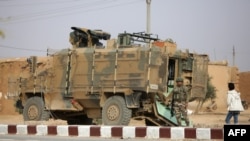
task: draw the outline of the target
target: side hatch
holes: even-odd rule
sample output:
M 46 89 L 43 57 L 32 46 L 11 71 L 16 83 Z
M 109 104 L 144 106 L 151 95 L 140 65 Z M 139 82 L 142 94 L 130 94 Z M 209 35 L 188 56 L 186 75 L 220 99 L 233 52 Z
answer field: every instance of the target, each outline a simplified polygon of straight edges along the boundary
M 191 81 L 192 86 L 191 93 L 191 98 L 204 98 L 207 90 L 207 86 L 208 72 L 208 63 L 209 59 L 207 55 L 200 55 L 194 54 L 193 57 L 194 58 L 193 62 L 192 79 L 192 83 Z

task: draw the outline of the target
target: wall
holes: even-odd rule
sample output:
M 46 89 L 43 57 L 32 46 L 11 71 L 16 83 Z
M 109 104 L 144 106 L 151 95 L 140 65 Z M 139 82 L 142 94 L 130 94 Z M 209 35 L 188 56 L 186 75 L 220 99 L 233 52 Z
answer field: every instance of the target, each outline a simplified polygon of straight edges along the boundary
M 242 100 L 246 100 L 249 104 L 250 102 L 250 71 L 248 72 L 243 72 L 239 74 L 240 79 L 239 80 L 239 86 L 241 87 L 239 87 L 241 94 L 241 96 Z
M 217 96 L 216 101 L 218 108 L 218 110 L 226 111 L 227 110 L 226 101 L 227 97 L 228 85 L 229 82 L 233 82 L 236 83 L 236 89 L 238 89 L 238 71 L 237 67 L 232 67 L 228 66 L 227 62 L 223 61 L 221 62 L 210 62 L 208 68 L 208 72 L 210 77 L 212 77 L 211 81 L 212 83 L 216 88 L 217 92 L 216 91 Z
M 212 76 L 211 82 L 216 88 L 216 94 L 217 96 L 216 101 L 218 108 L 218 109 L 222 110 L 226 110 L 226 101 L 228 88 L 227 87 L 227 83 L 228 83 L 230 79 L 229 70 L 227 64 L 228 63 L 210 63 L 208 66 L 208 73 L 211 78 Z

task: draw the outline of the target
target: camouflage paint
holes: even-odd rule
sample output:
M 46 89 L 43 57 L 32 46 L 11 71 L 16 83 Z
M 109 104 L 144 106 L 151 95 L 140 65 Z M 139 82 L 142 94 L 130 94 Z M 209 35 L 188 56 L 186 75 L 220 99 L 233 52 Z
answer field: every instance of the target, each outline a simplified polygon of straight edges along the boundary
M 116 84 L 117 92 L 130 94 L 136 91 L 146 94 L 146 87 L 148 86 L 148 79 L 147 75 L 149 66 L 151 70 L 149 80 L 149 84 L 155 86 L 150 88 L 148 97 L 153 96 L 161 91 L 157 88 L 163 83 L 160 81 L 167 73 L 167 62 L 164 61 L 162 57 L 165 52 L 161 48 L 154 46 L 151 48 L 136 46 L 131 46 L 124 48 L 118 48 L 117 69 L 117 80 L 115 80 L 114 73 L 115 73 L 116 49 L 94 49 L 93 47 L 83 48 L 76 48 L 72 49 L 72 57 L 70 77 L 70 95 L 65 95 L 66 77 L 67 70 L 66 69 L 68 58 L 68 49 L 62 50 L 52 55 L 53 60 L 53 64 L 50 69 L 52 70 L 53 76 L 46 75 L 47 79 L 53 77 L 51 81 L 53 84 L 48 92 L 51 98 L 52 103 L 58 103 L 58 105 L 49 106 L 53 110 L 63 110 L 74 111 L 70 102 L 71 97 L 72 98 L 76 99 L 85 109 L 87 113 L 93 109 L 97 111 L 101 109 L 99 103 L 102 92 L 112 93 L 114 85 Z M 205 70 L 195 66 L 198 63 L 190 63 L 188 59 L 187 60 L 189 54 L 178 51 L 170 57 L 175 60 L 179 60 L 177 66 L 180 75 L 184 75 L 185 71 L 184 69 L 185 59 L 188 63 L 186 67 L 189 71 L 196 70 L 194 72 L 203 71 L 202 75 L 206 74 Z M 158 111 L 154 111 L 161 114 L 167 120 L 171 120 L 168 114 L 168 111 L 163 109 L 166 106 L 159 106 L 159 103 L 149 103 L 152 104 L 157 104 Z M 33 79 L 29 77 L 25 83 L 29 83 L 29 86 L 23 88 L 24 93 L 32 89 Z M 94 93 L 90 94 L 90 89 L 92 86 L 92 71 L 94 66 L 94 73 L 93 81 Z M 151 63 L 148 65 L 149 55 L 150 50 L 151 52 Z M 192 70 L 189 69 L 190 65 L 191 64 L 193 65 Z M 94 60 L 93 57 L 93 53 L 95 53 Z M 165 70 L 159 70 L 163 68 Z M 196 74 L 192 73 L 190 74 L 194 75 Z M 194 80 L 200 80 L 199 78 Z M 204 95 L 201 92 L 200 95 Z M 95 65 L 93 66 L 93 61 Z M 191 78 L 195 76 L 190 76 Z

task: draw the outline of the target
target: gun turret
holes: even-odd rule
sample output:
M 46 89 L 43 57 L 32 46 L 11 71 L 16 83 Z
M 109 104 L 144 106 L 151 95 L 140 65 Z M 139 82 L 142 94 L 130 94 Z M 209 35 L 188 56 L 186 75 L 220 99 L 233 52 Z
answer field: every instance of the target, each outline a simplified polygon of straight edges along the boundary
M 70 33 L 70 39 L 69 39 L 71 44 L 75 47 L 91 47 L 96 45 L 97 46 L 102 46 L 102 43 L 98 41 L 101 40 L 109 40 L 111 36 L 110 34 L 101 30 L 91 30 L 86 28 L 72 27 L 71 26 L 72 31 L 73 29 L 74 31 Z

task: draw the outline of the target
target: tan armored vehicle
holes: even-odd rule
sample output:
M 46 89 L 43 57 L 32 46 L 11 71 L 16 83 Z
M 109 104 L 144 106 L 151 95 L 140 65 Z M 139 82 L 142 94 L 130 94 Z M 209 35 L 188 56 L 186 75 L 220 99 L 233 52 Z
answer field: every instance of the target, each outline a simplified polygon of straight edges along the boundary
M 99 30 L 94 30 L 72 27 L 73 31 L 70 34 L 70 41 L 74 47 L 70 49 L 65 49 L 48 56 L 47 69 L 39 69 L 37 59 L 37 57 L 31 57 L 27 60 L 30 65 L 30 71 L 29 75 L 21 75 L 17 80 L 15 92 L 20 99 L 16 105 L 23 110 L 23 114 L 24 120 L 47 120 L 51 117 L 60 119 L 67 120 L 69 124 L 91 124 L 94 119 L 101 119 L 103 125 L 128 125 L 131 118 L 141 118 L 146 119 L 146 123 L 161 126 L 177 126 L 177 122 L 175 116 L 171 114 L 171 106 L 167 107 L 162 99 L 173 89 L 176 77 L 183 77 L 186 85 L 192 86 L 190 93 L 191 99 L 200 98 L 204 97 L 206 91 L 208 56 L 189 53 L 176 50 L 176 44 L 171 40 L 161 41 L 156 37 L 143 33 L 126 33 L 119 34 L 117 40 L 110 40 L 110 34 Z M 108 39 L 106 47 L 99 41 Z M 14 87 L 11 85 L 12 91 Z M 183 122 L 184 127 L 186 122 Z

